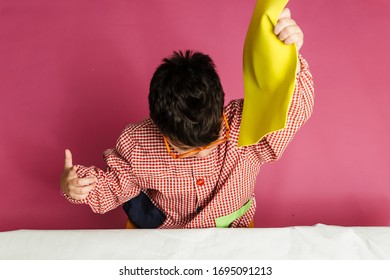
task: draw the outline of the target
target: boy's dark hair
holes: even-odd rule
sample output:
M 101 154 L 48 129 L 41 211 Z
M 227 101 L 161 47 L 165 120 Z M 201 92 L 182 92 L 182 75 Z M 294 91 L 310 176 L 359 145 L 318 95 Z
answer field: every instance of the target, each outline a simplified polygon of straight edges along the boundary
M 163 59 L 163 63 L 158 67 L 153 76 L 150 84 L 149 101 L 150 116 L 162 133 L 178 146 L 182 146 L 197 147 L 206 145 L 218 139 L 221 128 L 224 103 L 224 93 L 212 59 L 207 55 L 197 52 L 193 52 L 186 50 L 184 54 L 182 51 L 176 52 L 170 57 Z

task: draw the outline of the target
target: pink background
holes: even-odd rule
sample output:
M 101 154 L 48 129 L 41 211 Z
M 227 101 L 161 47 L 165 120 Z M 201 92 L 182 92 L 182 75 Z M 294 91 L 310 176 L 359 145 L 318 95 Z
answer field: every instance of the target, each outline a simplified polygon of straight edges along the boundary
M 151 75 L 162 59 L 176 50 L 189 48 L 210 54 L 215 60 L 226 94 L 226 101 L 243 96 L 241 65 L 243 43 L 255 1 L 232 0 L 108 1 L 0 0 L 0 176 L 0 230 L 35 229 L 124 228 L 125 216 L 121 207 L 105 215 L 94 214 L 87 205 L 77 206 L 69 203 L 60 195 L 59 180 L 63 165 L 64 148 L 72 149 L 75 163 L 104 167 L 102 151 L 113 146 L 119 134 L 126 124 L 144 119 L 148 114 L 147 95 Z M 315 79 L 316 101 L 314 115 L 298 134 L 280 161 L 264 167 L 259 176 L 256 188 L 258 207 L 255 222 L 257 227 L 275 227 L 321 223 L 337 225 L 390 225 L 390 208 L 389 135 L 390 119 L 388 90 L 390 57 L 389 49 L 390 2 L 385 0 L 362 1 L 344 0 L 292 0 L 289 5 L 295 18 L 305 32 L 305 43 L 301 52 L 309 62 Z

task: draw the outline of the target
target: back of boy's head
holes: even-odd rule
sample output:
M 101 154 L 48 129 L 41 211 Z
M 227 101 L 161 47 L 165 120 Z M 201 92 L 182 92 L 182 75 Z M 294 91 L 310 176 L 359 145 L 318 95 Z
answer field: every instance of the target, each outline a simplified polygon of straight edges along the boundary
M 172 142 L 178 146 L 200 147 L 208 144 L 218 139 L 220 132 L 223 118 L 224 94 L 218 74 L 216 73 L 215 66 L 211 58 L 207 55 L 197 52 L 188 51 L 182 52 L 175 52 L 171 57 L 163 59 L 163 63 L 156 70 L 150 83 L 149 100 L 150 117 L 164 135 L 168 137 Z

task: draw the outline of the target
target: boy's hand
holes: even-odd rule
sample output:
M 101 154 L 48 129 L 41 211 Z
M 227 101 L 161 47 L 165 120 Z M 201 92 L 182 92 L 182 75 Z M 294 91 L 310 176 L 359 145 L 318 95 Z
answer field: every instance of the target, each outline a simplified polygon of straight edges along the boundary
M 76 200 L 81 200 L 87 197 L 90 191 L 96 186 L 97 178 L 93 177 L 85 178 L 78 178 L 76 171 L 76 167 L 72 163 L 72 155 L 70 150 L 65 150 L 65 161 L 64 170 L 61 177 L 60 184 L 62 189 L 64 193 L 68 195 L 72 198 Z
M 281 13 L 278 20 L 277 24 L 275 25 L 274 32 L 278 37 L 278 38 L 286 44 L 293 44 L 295 43 L 298 51 L 299 51 L 303 44 L 303 32 L 293 19 L 291 19 L 291 13 L 289 9 L 285 8 Z

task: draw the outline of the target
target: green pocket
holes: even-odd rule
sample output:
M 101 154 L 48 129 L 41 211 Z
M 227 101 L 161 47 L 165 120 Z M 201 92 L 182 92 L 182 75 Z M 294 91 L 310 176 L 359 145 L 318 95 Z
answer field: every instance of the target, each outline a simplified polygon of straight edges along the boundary
M 248 211 L 251 205 L 253 199 L 251 198 L 247 203 L 238 210 L 228 215 L 220 217 L 215 219 L 216 227 L 219 228 L 225 228 L 229 227 L 231 223 L 240 218 Z

